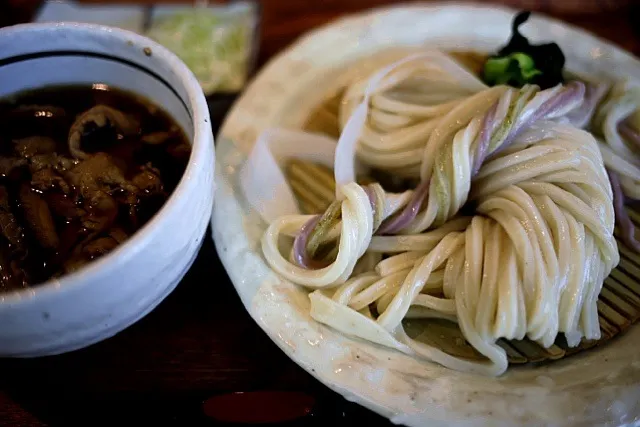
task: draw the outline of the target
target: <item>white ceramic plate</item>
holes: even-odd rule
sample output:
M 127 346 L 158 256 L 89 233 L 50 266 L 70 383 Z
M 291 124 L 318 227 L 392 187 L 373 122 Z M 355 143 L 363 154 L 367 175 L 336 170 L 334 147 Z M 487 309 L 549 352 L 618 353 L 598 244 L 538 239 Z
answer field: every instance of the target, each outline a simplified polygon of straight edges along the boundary
M 468 48 L 490 51 L 508 41 L 514 11 L 495 7 L 433 4 L 374 10 L 361 15 L 345 18 L 312 32 L 270 62 L 257 77 L 230 113 L 218 139 L 217 153 L 219 164 L 216 170 L 219 189 L 212 219 L 217 251 L 249 313 L 289 357 L 332 389 L 398 423 L 414 426 L 490 425 L 633 425 L 640 417 L 640 328 L 636 327 L 604 347 L 537 368 L 528 367 L 512 368 L 502 378 L 490 379 L 457 372 L 370 344 L 348 338 L 312 320 L 308 314 L 309 302 L 305 292 L 273 273 L 263 260 L 258 241 L 266 225 L 248 207 L 237 184 L 237 173 L 258 134 L 267 127 L 279 126 L 300 128 L 314 106 L 344 81 L 391 58 L 425 45 L 443 48 Z M 640 61 L 619 49 L 576 28 L 539 16 L 526 23 L 522 31 L 534 41 L 557 41 L 565 51 L 569 70 L 619 77 L 632 76 L 640 80 Z

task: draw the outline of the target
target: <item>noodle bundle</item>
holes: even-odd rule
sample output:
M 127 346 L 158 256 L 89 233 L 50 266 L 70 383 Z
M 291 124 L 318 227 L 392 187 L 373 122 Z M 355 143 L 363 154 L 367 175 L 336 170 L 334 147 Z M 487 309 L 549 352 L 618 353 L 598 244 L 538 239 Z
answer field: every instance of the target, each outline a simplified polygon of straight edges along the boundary
M 503 85 L 488 87 L 442 52 L 427 52 L 405 58 L 346 88 L 339 111 L 340 137 L 332 148 L 337 197 L 322 215 L 301 215 L 294 211 L 270 220 L 262 241 L 263 254 L 271 268 L 286 279 L 311 290 L 311 317 L 341 332 L 435 362 L 452 369 L 494 376 L 504 373 L 508 366 L 506 351 L 495 342 L 528 338 L 548 349 L 562 332 L 570 346 L 601 337 L 596 303 L 604 280 L 620 260 L 613 232 L 624 194 L 635 196 L 640 182 L 640 165 L 629 152 L 640 125 L 633 121 L 640 108 L 640 96 L 629 82 L 610 88 L 576 80 L 543 90 L 530 83 L 519 89 Z M 451 355 L 409 333 L 405 323 L 440 317 L 457 323 L 465 339 L 485 359 L 478 361 Z M 377 183 L 357 183 L 354 171 L 359 165 L 413 181 L 414 189 L 391 193 Z M 298 143 L 318 137 L 300 132 Z M 581 128 L 591 127 L 600 140 Z M 244 170 L 246 176 L 264 172 Z

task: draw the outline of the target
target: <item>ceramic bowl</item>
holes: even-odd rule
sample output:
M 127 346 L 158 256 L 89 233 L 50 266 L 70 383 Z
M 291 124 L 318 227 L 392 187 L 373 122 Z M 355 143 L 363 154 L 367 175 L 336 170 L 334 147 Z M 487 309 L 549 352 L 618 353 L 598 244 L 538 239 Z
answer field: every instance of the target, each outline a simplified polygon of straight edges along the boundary
M 56 354 L 81 348 L 114 335 L 146 315 L 172 291 L 190 267 L 200 247 L 213 205 L 214 146 L 207 104 L 199 84 L 187 67 L 174 55 L 156 43 L 129 31 L 98 25 L 71 23 L 21 25 L 0 29 L 0 98 L 23 91 L 56 85 L 101 83 L 141 95 L 170 114 L 182 128 L 192 143 L 192 153 L 186 170 L 178 186 L 160 211 L 142 228 L 112 252 L 72 274 L 17 292 L 0 294 L 0 357 L 29 357 Z

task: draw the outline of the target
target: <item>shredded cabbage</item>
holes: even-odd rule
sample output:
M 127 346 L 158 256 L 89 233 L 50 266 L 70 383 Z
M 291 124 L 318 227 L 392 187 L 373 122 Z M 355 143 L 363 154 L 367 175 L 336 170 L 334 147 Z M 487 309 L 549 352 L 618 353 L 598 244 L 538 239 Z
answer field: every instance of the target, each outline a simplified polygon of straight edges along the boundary
M 251 40 L 253 25 L 250 14 L 245 10 L 226 13 L 205 7 L 196 7 L 154 18 L 146 35 L 166 47 L 180 57 L 191 70 L 199 81 L 205 93 L 239 91 L 244 85 L 247 77 L 251 48 Z

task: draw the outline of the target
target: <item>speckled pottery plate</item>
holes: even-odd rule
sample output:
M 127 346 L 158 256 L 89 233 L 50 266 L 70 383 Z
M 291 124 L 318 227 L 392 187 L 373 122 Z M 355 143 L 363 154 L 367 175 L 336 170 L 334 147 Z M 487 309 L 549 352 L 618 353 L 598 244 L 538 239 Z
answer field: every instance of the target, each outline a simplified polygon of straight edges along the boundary
M 308 34 L 275 58 L 263 69 L 231 111 L 218 138 L 216 171 L 219 188 L 212 218 L 214 240 L 220 257 L 248 312 L 289 357 L 325 384 L 347 398 L 386 416 L 393 422 L 410 426 L 499 425 L 547 425 L 568 426 L 601 425 L 635 425 L 640 416 L 640 326 L 633 327 L 605 345 L 551 363 L 512 367 L 500 378 L 488 378 L 457 372 L 371 344 L 349 338 L 315 322 L 309 315 L 309 301 L 307 293 L 272 272 L 263 259 L 258 242 L 266 226 L 248 206 L 239 188 L 237 175 L 259 132 L 270 127 L 301 128 L 313 109 L 348 80 L 423 46 L 451 49 L 493 51 L 509 38 L 513 9 L 469 5 L 431 4 L 379 9 L 339 20 Z M 566 53 L 568 70 L 580 73 L 613 77 L 632 76 L 640 80 L 640 61 L 620 49 L 581 30 L 537 15 L 523 27 L 523 33 L 533 41 L 556 41 Z

